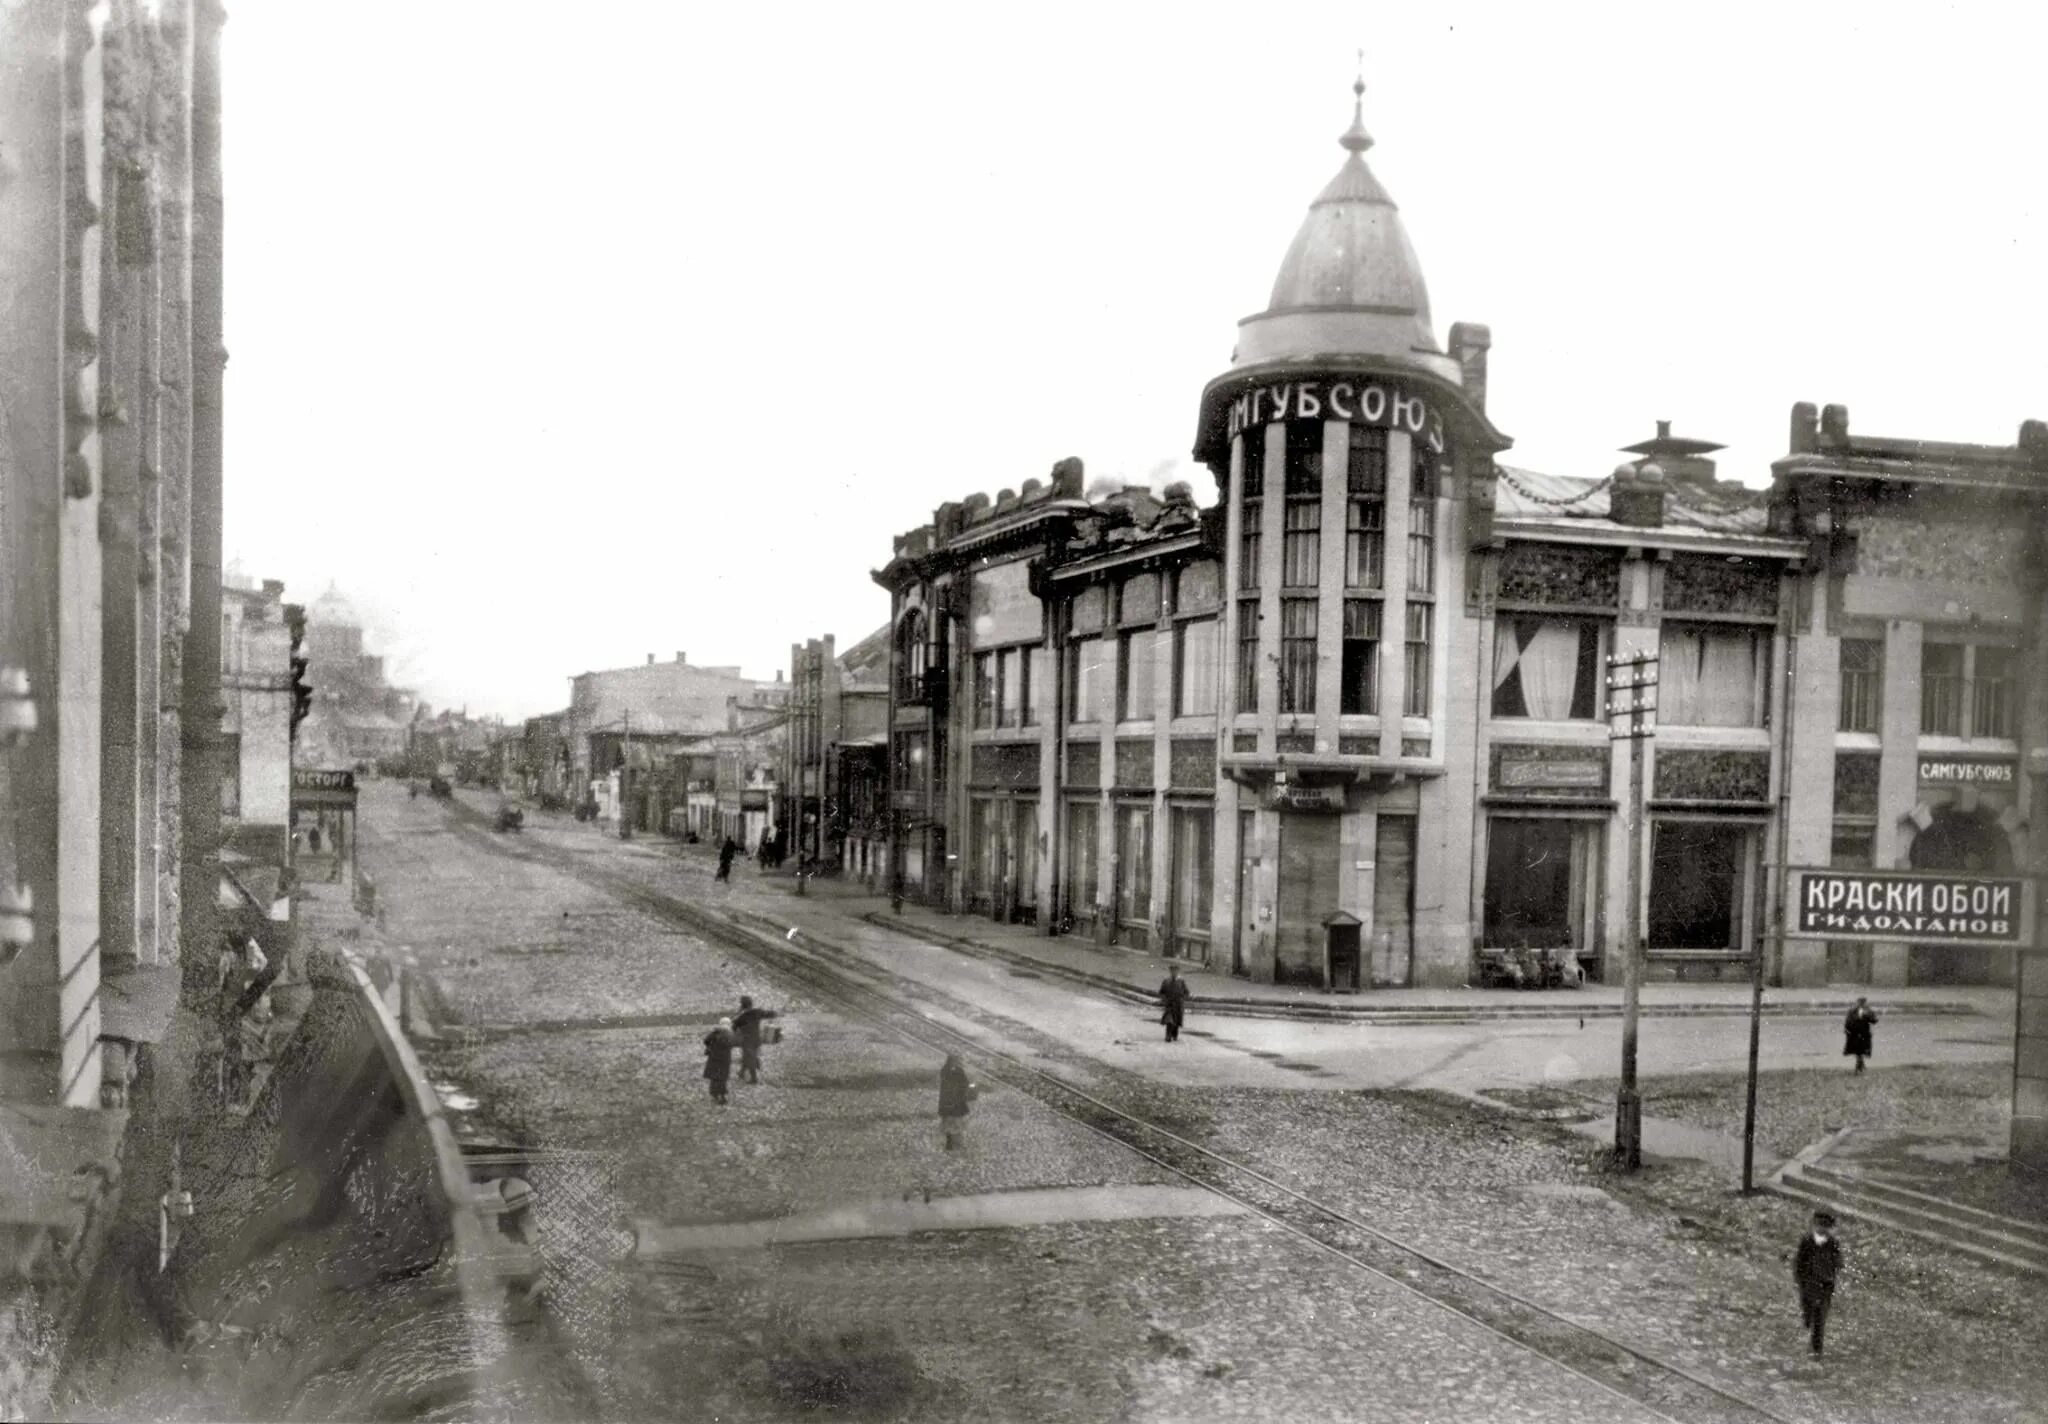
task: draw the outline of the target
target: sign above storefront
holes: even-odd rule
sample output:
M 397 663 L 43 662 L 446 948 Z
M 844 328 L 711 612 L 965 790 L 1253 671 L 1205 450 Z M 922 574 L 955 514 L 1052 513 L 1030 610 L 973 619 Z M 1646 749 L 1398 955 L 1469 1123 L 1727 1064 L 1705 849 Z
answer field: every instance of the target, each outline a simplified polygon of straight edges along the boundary
M 1261 804 L 1264 809 L 1307 812 L 1340 813 L 1346 808 L 1345 786 L 1341 785 L 1307 785 L 1291 783 L 1268 784 L 1261 792 Z
M 1255 386 L 1236 397 L 1229 406 L 1227 432 L 1233 439 L 1241 431 L 1287 420 L 1341 420 L 1390 429 L 1401 429 L 1422 438 L 1431 450 L 1440 454 L 1446 449 L 1442 421 L 1421 396 L 1409 394 L 1394 384 L 1370 377 L 1301 380 Z
M 354 808 L 357 802 L 357 790 L 353 771 L 345 769 L 307 769 L 295 768 L 292 772 L 292 805 L 299 807 L 337 807 Z
M 1923 756 L 1918 760 L 1918 780 L 1921 785 L 1976 785 L 2011 786 L 2015 784 L 2017 773 L 2016 763 L 2010 759 L 1984 759 Z
M 1936 873 L 1793 868 L 1795 925 L 1786 932 L 1793 937 L 1840 939 L 1879 939 L 1948 944 L 2020 945 L 2027 920 L 2023 879 Z
M 1567 789 L 1604 788 L 1608 782 L 1608 764 L 1604 758 L 1571 760 L 1503 757 L 1499 764 L 1498 785 L 1503 789 Z

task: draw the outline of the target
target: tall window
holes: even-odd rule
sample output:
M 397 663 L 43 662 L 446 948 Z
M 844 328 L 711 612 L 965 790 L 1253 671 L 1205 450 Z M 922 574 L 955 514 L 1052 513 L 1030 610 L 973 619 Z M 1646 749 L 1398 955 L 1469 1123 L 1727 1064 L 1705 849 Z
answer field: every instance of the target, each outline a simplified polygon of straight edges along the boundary
M 1491 713 L 1496 718 L 1530 718 L 1540 720 L 1596 720 L 1601 716 L 1606 632 L 1602 624 L 1589 620 L 1504 615 L 1497 620 Z
M 1030 649 L 1024 648 L 1004 649 L 999 658 L 998 696 L 998 723 L 1005 727 L 1017 727 L 1023 724 Z
M 1078 723 L 1099 721 L 1101 713 L 1101 667 L 1103 640 L 1099 638 L 1084 638 L 1069 643 L 1068 654 L 1069 720 Z
M 1042 646 L 1029 648 L 1024 659 L 1024 686 L 1022 706 L 1022 725 L 1036 725 L 1044 720 L 1045 703 L 1052 685 L 1051 672 L 1051 652 Z
M 2013 698 L 2015 657 L 2013 649 L 1978 645 L 1973 648 L 1971 736 L 1979 737 L 2010 738 L 2014 736 Z
M 1242 498 L 1240 512 L 1239 587 L 1245 591 L 1260 587 L 1260 563 L 1262 543 L 1264 442 L 1262 428 L 1247 432 L 1241 439 L 1243 458 Z
M 1128 721 L 1150 720 L 1155 716 L 1154 697 L 1155 682 L 1154 671 L 1155 630 L 1147 628 L 1127 632 L 1121 635 L 1118 675 L 1119 689 L 1119 720 Z
M 1313 598 L 1286 598 L 1281 603 L 1280 678 L 1280 712 L 1314 712 L 1317 653 L 1318 605 Z
M 1433 593 L 1435 586 L 1435 516 L 1438 485 L 1438 469 L 1435 453 L 1420 439 L 1410 442 L 1412 451 L 1408 546 L 1408 590 L 1413 593 Z
M 1842 731 L 1872 733 L 1880 731 L 1883 643 L 1877 639 L 1843 639 L 1840 645 L 1840 690 L 1838 728 Z
M 1965 679 L 1963 646 L 1959 644 L 1928 644 L 1923 645 L 1921 669 L 1921 734 L 1962 736 Z
M 1074 800 L 1069 802 L 1066 824 L 1066 914 L 1071 919 L 1093 919 L 1098 891 L 1098 804 L 1093 801 Z
M 978 730 L 996 726 L 997 691 L 996 686 L 998 673 L 995 653 L 979 653 L 973 657 L 974 713 L 973 724 Z
M 1601 821 L 1497 815 L 1488 820 L 1488 846 L 1482 932 L 1485 945 L 1498 948 L 1590 948 L 1600 873 Z
M 1152 808 L 1148 805 L 1123 805 L 1116 809 L 1116 825 L 1118 852 L 1116 910 L 1119 923 L 1145 924 L 1151 921 Z
M 1218 621 L 1213 618 L 1182 621 L 1175 629 L 1174 660 L 1174 715 L 1181 717 L 1213 714 L 1216 710 Z
M 1750 827 L 1704 821 L 1662 820 L 1654 824 L 1647 933 L 1651 947 L 1681 949 L 1742 949 L 1743 925 L 1754 831 Z
M 1382 607 L 1378 600 L 1353 598 L 1345 600 L 1341 679 L 1341 713 L 1348 715 L 1372 715 L 1378 712 L 1378 668 Z
M 1352 588 L 1382 588 L 1384 551 L 1384 504 L 1387 448 L 1385 430 L 1353 423 L 1350 428 L 1347 474 L 1346 584 Z
M 1172 918 L 1176 937 L 1207 938 L 1211 908 L 1212 867 L 1212 810 L 1211 806 L 1176 806 L 1170 809 L 1169 840 L 1172 863 Z
M 1238 712 L 1256 712 L 1259 708 L 1259 684 L 1260 680 L 1259 641 L 1260 606 L 1256 599 L 1246 599 L 1239 603 L 1238 640 L 1236 662 L 1237 708 Z
M 1657 700 L 1659 721 L 1675 725 L 1759 727 L 1767 725 L 1769 632 L 1759 627 L 1665 624 L 1662 631 Z
M 1322 469 L 1321 422 L 1294 421 L 1287 426 L 1287 453 L 1282 561 L 1283 588 L 1313 588 L 1319 584 Z
M 1430 716 L 1431 691 L 1430 684 L 1432 662 L 1433 604 L 1409 603 L 1406 607 L 1406 621 L 1404 714 L 1410 716 Z
M 924 616 L 921 611 L 913 610 L 906 614 L 899 625 L 897 635 L 897 649 L 899 676 L 898 693 L 900 702 L 921 703 L 925 695 L 924 687 L 927 653 Z

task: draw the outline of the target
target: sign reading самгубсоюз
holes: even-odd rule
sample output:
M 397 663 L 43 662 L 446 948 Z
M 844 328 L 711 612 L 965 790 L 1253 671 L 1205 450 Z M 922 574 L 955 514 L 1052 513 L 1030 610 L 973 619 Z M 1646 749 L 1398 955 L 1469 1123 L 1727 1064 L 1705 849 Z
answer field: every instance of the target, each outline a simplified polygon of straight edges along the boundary
M 1370 426 L 1403 429 L 1424 440 L 1430 449 L 1440 455 L 1446 449 L 1442 421 L 1421 396 L 1408 394 L 1398 386 L 1367 377 L 1348 379 L 1300 380 L 1256 386 L 1235 397 L 1229 407 L 1226 435 L 1233 438 L 1242 430 L 1288 420 L 1340 419 Z
M 1893 939 L 1929 943 L 1969 943 L 2016 946 L 2022 943 L 2027 922 L 2024 879 L 1940 873 L 1793 868 L 1795 916 L 1790 936 L 1837 939 Z

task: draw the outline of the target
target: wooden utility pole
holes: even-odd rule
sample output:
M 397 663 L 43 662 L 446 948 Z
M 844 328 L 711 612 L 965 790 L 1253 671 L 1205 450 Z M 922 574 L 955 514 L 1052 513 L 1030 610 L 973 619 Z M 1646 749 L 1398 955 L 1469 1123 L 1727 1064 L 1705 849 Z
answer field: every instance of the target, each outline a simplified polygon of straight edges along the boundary
M 1629 784 L 1627 805 L 1628 855 L 1621 949 L 1624 974 L 1624 1008 L 1620 1084 L 1618 1088 L 1615 1151 L 1619 1166 L 1630 1172 L 1641 1167 L 1641 1104 L 1637 1084 L 1637 1054 L 1641 960 L 1641 885 L 1644 839 L 1644 800 L 1643 741 L 1654 735 L 1655 690 L 1658 676 L 1658 656 L 1650 652 L 1608 658 L 1610 739 L 1629 740 Z M 1616 727 L 1613 719 L 1627 717 L 1626 727 Z

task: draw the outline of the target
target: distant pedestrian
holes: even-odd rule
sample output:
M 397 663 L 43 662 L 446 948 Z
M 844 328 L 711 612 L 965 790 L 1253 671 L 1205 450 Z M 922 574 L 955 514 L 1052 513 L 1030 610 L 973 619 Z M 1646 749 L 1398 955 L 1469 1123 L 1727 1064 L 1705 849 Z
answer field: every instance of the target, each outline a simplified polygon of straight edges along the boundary
M 779 1017 L 776 1011 L 756 1007 L 750 996 L 741 996 L 739 1012 L 732 1019 L 733 1031 L 741 1052 L 740 1075 L 743 1082 L 759 1083 L 760 1051 L 763 1039 L 763 1022 Z
M 1845 1039 L 1844 1055 L 1855 1057 L 1855 1073 L 1865 1072 L 1865 1059 L 1873 1054 L 1872 1026 L 1878 1021 L 1878 1014 L 1868 1006 L 1867 998 L 1859 997 L 1855 1005 L 1847 1014 L 1844 1021 Z
M 718 868 L 714 878 L 719 881 L 729 881 L 732 863 L 739 852 L 739 847 L 731 837 L 727 836 L 720 847 L 718 861 Z
M 773 856 L 773 838 L 769 833 L 764 831 L 757 844 L 756 853 L 756 858 L 759 869 L 765 872 L 771 867 Z
M 1167 980 L 1163 981 L 1158 992 L 1163 1008 L 1161 1021 L 1165 1028 L 1165 1042 L 1177 1042 L 1184 1020 L 1186 1003 L 1192 996 L 1190 986 L 1181 978 L 1178 964 L 1169 963 Z
M 978 1089 L 969 1079 L 963 1064 L 958 1054 L 948 1054 L 942 1066 L 939 1078 L 939 1110 L 945 1151 L 959 1151 L 964 1145 L 967 1118 L 972 1100 L 978 1095 Z
M 320 830 L 317 825 L 308 830 L 308 842 L 310 851 L 316 855 L 320 852 L 322 839 Z
M 719 1105 L 727 1105 L 732 1053 L 735 1041 L 731 1018 L 721 1018 L 715 1028 L 704 1037 L 705 1064 L 703 1075 L 708 1082 L 711 1099 Z
M 1810 1231 L 1801 1238 L 1797 1249 L 1794 1272 L 1799 1291 L 1803 1326 L 1810 1331 L 1810 1353 L 1815 1359 L 1823 1355 L 1825 1325 L 1842 1263 L 1842 1248 L 1833 1233 L 1836 1218 L 1823 1211 L 1814 1213 Z

